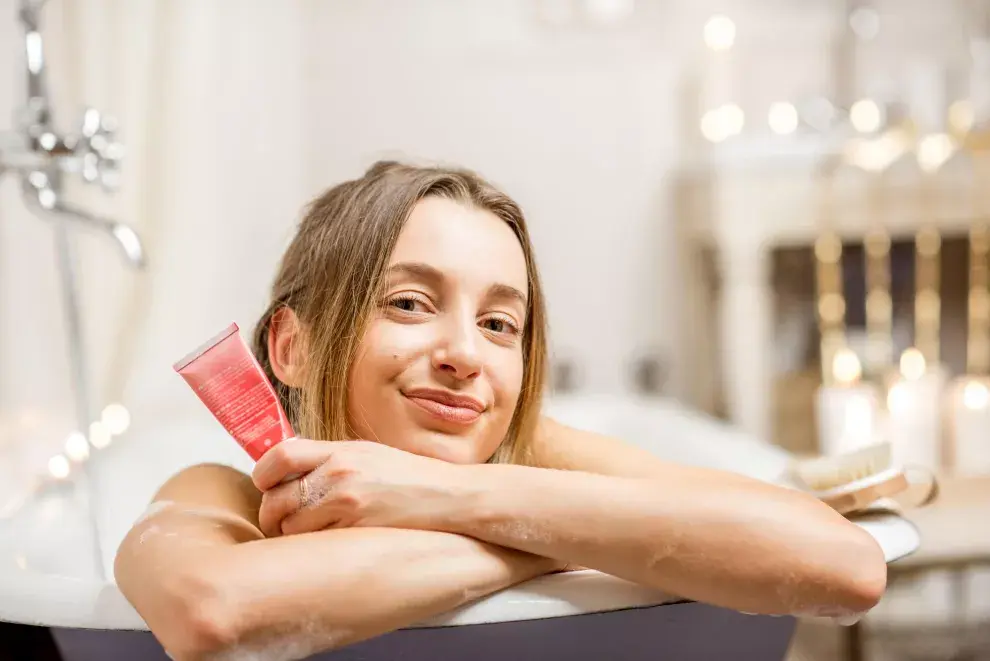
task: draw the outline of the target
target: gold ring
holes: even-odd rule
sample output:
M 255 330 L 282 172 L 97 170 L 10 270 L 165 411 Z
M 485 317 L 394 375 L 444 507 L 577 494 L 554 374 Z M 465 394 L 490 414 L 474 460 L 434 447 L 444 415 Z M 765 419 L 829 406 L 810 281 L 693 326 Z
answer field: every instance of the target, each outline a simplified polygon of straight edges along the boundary
M 309 486 L 305 475 L 299 479 L 299 487 L 300 509 L 307 507 L 309 504 L 310 493 Z

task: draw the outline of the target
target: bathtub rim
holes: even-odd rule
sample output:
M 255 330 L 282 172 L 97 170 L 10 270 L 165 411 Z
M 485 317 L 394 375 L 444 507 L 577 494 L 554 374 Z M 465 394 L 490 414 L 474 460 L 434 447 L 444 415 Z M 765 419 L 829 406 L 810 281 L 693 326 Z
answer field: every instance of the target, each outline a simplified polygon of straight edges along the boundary
M 444 614 L 407 628 L 438 628 L 561 617 L 655 606 L 677 606 L 691 601 L 648 588 L 593 570 L 583 570 L 542 576 L 501 591 Z M 0 621 L 37 626 L 86 629 L 147 631 L 148 627 L 114 583 L 93 577 L 76 577 L 19 569 L 11 571 L 0 570 Z M 855 521 L 881 544 L 888 564 L 913 554 L 920 546 L 920 535 L 913 523 L 893 513 L 877 513 Z
M 542 576 L 491 595 L 444 614 L 406 628 L 439 628 L 542 619 L 690 603 L 690 601 L 631 583 L 591 569 Z M 148 631 L 147 625 L 125 598 L 114 583 L 88 577 L 72 577 L 21 569 L 6 576 L 0 574 L 0 621 L 35 626 L 78 629 Z

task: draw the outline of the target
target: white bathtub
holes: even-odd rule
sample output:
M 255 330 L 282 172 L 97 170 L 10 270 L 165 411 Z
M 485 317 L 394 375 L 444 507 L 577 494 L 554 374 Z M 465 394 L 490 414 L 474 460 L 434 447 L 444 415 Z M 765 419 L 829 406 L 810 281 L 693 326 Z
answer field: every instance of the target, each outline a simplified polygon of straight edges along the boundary
M 52 628 L 67 661 L 165 658 L 141 619 L 111 582 L 114 551 L 159 485 L 182 467 L 205 461 L 223 462 L 250 471 L 250 460 L 203 411 L 193 410 L 187 420 L 155 425 L 143 424 L 139 415 L 133 429 L 92 463 L 90 485 L 79 484 L 30 503 L 16 518 L 0 522 L 0 621 Z M 596 572 L 588 571 L 544 577 L 491 596 L 429 622 L 326 656 L 333 659 L 495 659 L 582 659 L 713 658 L 724 655 L 747 659 L 781 659 L 794 626 L 792 619 L 750 616 L 682 600 Z M 780 481 L 789 459 L 786 453 L 669 402 L 605 397 L 582 397 L 551 402 L 550 413 L 566 423 L 623 437 L 671 460 L 735 471 L 769 481 Z M 860 522 L 882 544 L 889 563 L 914 551 L 919 542 L 915 529 L 902 518 L 887 515 Z M 0 660 L 4 633 L 0 628 Z

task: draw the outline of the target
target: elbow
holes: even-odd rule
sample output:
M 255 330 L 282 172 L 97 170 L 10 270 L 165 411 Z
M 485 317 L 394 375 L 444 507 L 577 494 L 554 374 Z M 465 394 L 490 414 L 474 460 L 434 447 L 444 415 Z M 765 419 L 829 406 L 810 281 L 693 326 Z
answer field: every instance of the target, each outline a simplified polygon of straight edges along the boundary
M 884 554 L 878 543 L 869 535 L 863 532 L 865 538 L 861 544 L 863 550 L 858 559 L 854 563 L 854 569 L 849 572 L 850 576 L 847 582 L 846 597 L 848 609 L 855 613 L 864 613 L 870 610 L 880 602 L 886 590 L 887 580 L 887 567 Z
M 182 635 L 173 658 L 184 661 L 203 661 L 216 658 L 220 655 L 233 649 L 236 645 L 238 638 L 232 631 L 229 625 L 229 620 L 218 609 L 193 606 L 184 618 Z
M 192 570 L 175 577 L 168 589 L 171 605 L 171 621 L 161 624 L 162 635 L 156 634 L 166 651 L 177 661 L 203 661 L 215 658 L 234 649 L 241 637 L 235 626 L 236 618 L 233 603 L 224 597 L 222 590 L 206 576 Z
M 885 593 L 887 581 L 887 568 L 883 551 L 875 540 L 866 532 L 856 528 L 850 540 L 846 542 L 842 553 L 835 554 L 838 564 L 833 560 L 831 574 L 823 605 L 824 611 L 822 615 L 835 617 L 860 616 L 868 612 L 878 604 Z

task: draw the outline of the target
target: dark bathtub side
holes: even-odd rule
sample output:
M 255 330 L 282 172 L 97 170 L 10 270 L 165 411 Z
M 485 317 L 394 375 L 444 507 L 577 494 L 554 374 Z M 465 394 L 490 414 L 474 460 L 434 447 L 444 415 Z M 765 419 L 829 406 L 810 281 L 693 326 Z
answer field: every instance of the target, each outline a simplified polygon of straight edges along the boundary
M 659 659 L 674 661 L 710 661 L 716 659 L 732 659 L 736 661 L 782 661 L 795 628 L 795 620 L 790 617 L 753 616 L 697 603 L 683 603 L 611 612 L 549 619 L 441 628 L 401 630 L 339 651 L 315 656 L 312 661 L 536 661 L 655 661 Z M 149 633 L 57 629 L 52 631 L 66 661 L 169 661 L 160 647 Z

